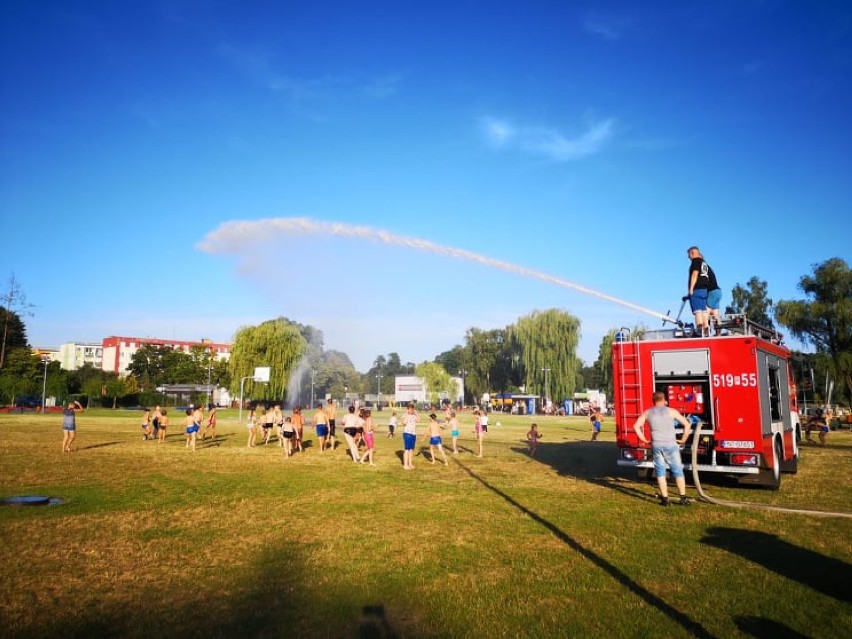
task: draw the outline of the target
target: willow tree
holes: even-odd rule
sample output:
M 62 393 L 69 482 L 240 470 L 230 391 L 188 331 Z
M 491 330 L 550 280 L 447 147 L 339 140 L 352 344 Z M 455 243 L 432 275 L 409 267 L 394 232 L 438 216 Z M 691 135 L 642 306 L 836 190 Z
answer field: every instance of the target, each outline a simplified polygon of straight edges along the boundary
M 578 372 L 580 365 L 576 352 L 580 336 L 580 320 L 567 312 L 557 309 L 551 309 L 544 311 L 534 311 L 529 315 L 520 318 L 515 324 L 507 328 L 512 341 L 518 344 L 522 364 L 525 372 L 524 376 L 526 389 L 557 399 L 572 396 L 576 389 Z
M 453 402 L 455 401 L 458 395 L 458 384 L 450 375 L 443 366 L 435 362 L 424 362 L 416 367 L 416 375 L 424 380 L 429 401 L 433 404 L 437 404 L 442 397 L 446 398 Z
M 251 396 L 256 399 L 282 399 L 286 397 L 287 385 L 293 371 L 308 349 L 308 344 L 298 325 L 282 318 L 264 322 L 256 326 L 243 327 L 238 331 L 232 344 L 229 368 L 231 379 L 230 391 L 235 396 L 239 394 L 241 381 L 253 376 L 256 367 L 270 367 L 270 379 L 268 384 L 255 383 L 250 379 L 246 381 Z

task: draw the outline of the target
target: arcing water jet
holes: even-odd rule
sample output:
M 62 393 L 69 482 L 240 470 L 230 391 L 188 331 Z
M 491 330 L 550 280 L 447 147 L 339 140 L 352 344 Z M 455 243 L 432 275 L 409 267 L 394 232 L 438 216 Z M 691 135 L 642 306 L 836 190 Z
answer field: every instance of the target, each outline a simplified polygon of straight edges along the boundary
M 593 296 L 672 323 L 677 323 L 673 318 L 602 292 L 541 272 L 462 249 L 448 247 L 425 240 L 401 236 L 364 226 L 355 226 L 341 223 L 317 221 L 306 218 L 269 218 L 253 221 L 235 221 L 227 222 L 208 234 L 197 246 L 202 251 L 213 254 L 237 252 L 242 247 L 279 236 L 306 235 L 329 235 L 377 241 L 386 244 L 405 247 L 425 252 L 473 262 L 523 276 L 537 279 Z

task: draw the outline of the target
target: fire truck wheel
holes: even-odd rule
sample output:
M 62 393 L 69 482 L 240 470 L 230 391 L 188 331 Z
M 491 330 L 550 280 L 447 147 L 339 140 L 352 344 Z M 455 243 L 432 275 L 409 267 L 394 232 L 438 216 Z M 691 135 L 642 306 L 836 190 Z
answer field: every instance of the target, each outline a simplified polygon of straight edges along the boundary
M 781 482 L 781 468 L 782 450 L 780 440 L 776 438 L 773 447 L 773 457 L 769 468 L 761 471 L 761 483 L 766 487 L 772 490 L 779 490 Z
M 638 481 L 649 482 L 654 478 L 654 473 L 653 469 L 646 469 L 637 469 L 637 477 Z

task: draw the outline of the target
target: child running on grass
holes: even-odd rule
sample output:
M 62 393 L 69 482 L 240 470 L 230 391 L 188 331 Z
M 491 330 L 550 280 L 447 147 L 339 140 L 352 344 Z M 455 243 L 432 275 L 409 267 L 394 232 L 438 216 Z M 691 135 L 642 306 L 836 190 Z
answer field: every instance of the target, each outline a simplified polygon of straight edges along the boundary
M 293 425 L 291 417 L 287 416 L 285 419 L 281 429 L 282 443 L 284 450 L 284 456 L 288 458 L 292 456 L 293 452 L 293 440 L 295 436 L 295 429 Z
M 185 427 L 186 425 L 186 447 L 191 449 L 194 453 L 196 449 L 196 442 L 197 436 L 200 426 L 195 420 L 194 416 L 195 414 L 192 408 L 186 410 Z
M 262 417 L 262 422 L 264 441 L 264 445 L 268 444 L 271 435 L 274 419 L 274 414 L 272 408 L 265 408 L 264 413 Z
M 487 430 L 487 425 L 482 423 L 484 412 L 478 409 L 474 411 L 476 417 L 474 430 L 477 438 L 478 451 L 477 457 L 483 457 L 483 439 L 485 430 Z
M 159 422 L 158 439 L 158 443 L 163 443 L 165 439 L 167 429 L 169 425 L 169 420 L 166 408 L 161 410 L 160 409 Z
M 395 434 L 395 430 L 397 425 L 397 419 L 396 412 L 393 412 L 389 420 L 388 425 L 388 431 L 387 438 L 394 438 Z
M 369 462 L 369 466 L 376 466 L 373 460 L 374 456 L 375 438 L 375 428 L 374 421 L 372 417 L 372 411 L 367 409 L 363 411 L 363 419 L 364 423 L 363 427 L 364 431 L 363 433 L 366 449 L 360 460 L 361 463 L 365 463 Z
M 76 436 L 76 414 L 83 410 L 82 405 L 77 401 L 71 401 L 63 411 L 63 435 L 62 452 L 71 452 L 71 446 Z
M 436 413 L 429 414 L 429 422 L 427 428 L 427 435 L 429 439 L 430 451 L 431 459 L 430 463 L 435 464 L 435 447 L 440 452 L 444 465 L 447 467 L 448 463 L 442 444 L 442 439 L 440 433 L 442 426 L 437 420 Z
M 591 408 L 590 421 L 592 429 L 592 434 L 591 441 L 596 441 L 601 431 L 601 419 L 602 419 L 600 411 L 596 408 Z
M 146 408 L 143 411 L 143 415 L 141 421 L 141 427 L 143 435 L 143 441 L 148 440 L 151 435 L 151 413 L 150 409 Z
M 295 438 L 295 443 L 299 452 L 303 452 L 303 440 L 304 418 L 302 414 L 301 406 L 297 406 L 292 410 L 291 420 L 294 426 Z
M 414 409 L 414 404 L 408 404 L 407 411 L 403 416 L 403 439 L 404 443 L 403 464 L 403 468 L 407 470 L 414 469 L 413 462 L 414 450 L 416 443 L 416 430 L 419 418 Z
M 459 434 L 459 426 L 455 411 L 450 411 L 450 418 L 448 424 L 451 433 L 452 441 L 452 450 L 453 454 L 457 455 L 458 453 L 457 442 Z
M 355 436 L 359 419 L 355 412 L 355 406 L 351 404 L 348 408 L 348 413 L 343 418 L 343 428 L 344 436 L 354 463 L 360 461 L 360 457 L 357 445 L 355 442 Z
M 255 446 L 257 434 L 256 429 L 256 413 L 254 408 L 251 408 L 248 415 L 248 420 L 246 424 L 246 428 L 248 433 L 247 447 L 253 447 Z
M 534 457 L 536 450 L 538 441 L 541 437 L 536 423 L 532 423 L 529 432 L 527 433 L 527 437 L 529 448 L 529 453 L 531 457 Z
M 205 440 L 209 429 L 211 432 L 211 439 L 215 440 L 216 435 L 217 417 L 217 408 L 211 405 L 208 410 L 210 410 L 207 422 L 202 432 L 202 440 Z
M 283 412 L 280 404 L 276 404 L 273 409 L 273 424 L 277 432 L 280 447 L 284 447 L 283 437 L 282 432 L 285 421 Z

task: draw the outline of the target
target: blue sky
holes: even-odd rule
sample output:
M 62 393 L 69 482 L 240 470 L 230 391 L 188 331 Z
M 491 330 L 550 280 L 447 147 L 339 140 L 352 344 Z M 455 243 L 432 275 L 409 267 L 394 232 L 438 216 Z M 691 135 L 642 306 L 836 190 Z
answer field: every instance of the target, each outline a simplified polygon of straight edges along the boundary
M 2 214 L 1 279 L 14 274 L 35 308 L 26 322 L 31 343 L 42 347 L 119 335 L 230 340 L 237 328 L 282 315 L 324 331 L 326 348 L 347 352 L 359 370 L 367 370 L 377 355 L 396 351 L 404 361 L 422 361 L 463 342 L 467 327 L 500 328 L 537 309 L 563 308 L 582 320 L 581 358 L 594 360 L 602 335 L 612 327 L 660 324 L 659 318 L 593 296 L 478 263 L 358 238 L 276 232 L 266 219 L 301 218 L 380 230 L 522 266 L 656 311 L 676 314 L 685 288 L 688 246 L 698 244 L 714 268 L 729 304 L 731 288 L 755 275 L 766 280 L 773 300 L 801 297 L 796 284 L 818 262 L 838 256 L 848 260 L 852 178 L 852 5 L 845 2 L 741 1 L 719 2 L 374 2 L 42 1 L 6 0 L 0 5 L 0 210 Z M 238 236 L 228 222 L 253 222 L 262 235 Z M 218 239 L 215 252 L 204 248 L 212 233 Z

